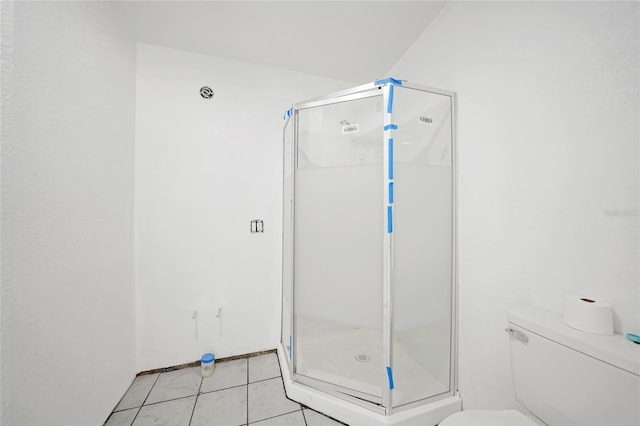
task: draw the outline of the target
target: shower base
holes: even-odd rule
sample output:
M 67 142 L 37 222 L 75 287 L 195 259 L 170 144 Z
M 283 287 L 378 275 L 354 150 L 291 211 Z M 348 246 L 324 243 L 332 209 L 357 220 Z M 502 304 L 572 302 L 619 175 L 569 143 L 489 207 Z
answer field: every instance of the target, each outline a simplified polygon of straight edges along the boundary
M 342 324 L 298 318 L 300 336 L 297 347 L 297 373 L 303 377 L 357 391 L 362 399 L 380 402 L 382 385 L 387 385 L 387 378 L 382 369 L 382 340 L 380 331 L 366 328 L 348 327 Z M 280 344 L 278 351 L 285 387 L 289 398 L 349 424 L 424 425 L 435 425 L 451 414 L 461 410 L 461 399 L 456 395 L 393 413 L 388 416 L 301 383 L 292 381 L 288 366 L 288 351 Z M 417 339 L 406 338 L 396 341 L 394 349 L 394 377 L 393 404 L 397 406 L 448 392 L 448 385 L 441 382 L 426 368 L 411 357 L 410 353 L 416 354 L 416 348 L 411 343 Z M 447 329 L 436 327 L 428 333 L 435 343 L 440 335 L 448 335 Z M 436 362 L 430 364 L 432 371 L 438 371 Z M 420 335 L 425 336 L 425 330 L 421 330 Z
M 298 361 L 298 373 L 314 379 L 352 389 L 373 397 L 381 398 L 381 387 L 387 383 L 387 378 L 380 366 L 384 365 L 382 361 L 382 337 L 379 331 L 368 329 L 354 329 L 346 331 L 322 335 L 321 337 L 303 338 L 299 344 Z M 428 371 L 413 359 L 401 345 L 396 345 L 394 355 L 395 372 L 394 379 L 396 386 L 393 395 L 395 405 L 400 405 L 446 392 L 449 386 L 440 382 Z

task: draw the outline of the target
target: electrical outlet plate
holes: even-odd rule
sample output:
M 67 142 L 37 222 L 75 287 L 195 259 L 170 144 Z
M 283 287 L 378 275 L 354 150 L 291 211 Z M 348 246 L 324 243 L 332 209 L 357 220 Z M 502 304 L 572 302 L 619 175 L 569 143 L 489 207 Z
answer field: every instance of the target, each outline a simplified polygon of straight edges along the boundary
M 251 233 L 263 233 L 264 231 L 264 225 L 262 220 L 257 219 L 251 221 L 250 229 Z

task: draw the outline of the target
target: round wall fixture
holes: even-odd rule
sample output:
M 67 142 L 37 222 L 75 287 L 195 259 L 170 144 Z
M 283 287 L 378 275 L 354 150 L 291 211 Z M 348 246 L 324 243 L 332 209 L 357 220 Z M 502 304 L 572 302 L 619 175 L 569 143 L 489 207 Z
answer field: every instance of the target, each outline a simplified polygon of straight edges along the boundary
M 213 98 L 214 94 L 213 90 L 209 87 L 207 86 L 203 86 L 200 90 L 200 94 L 203 98 L 208 99 Z

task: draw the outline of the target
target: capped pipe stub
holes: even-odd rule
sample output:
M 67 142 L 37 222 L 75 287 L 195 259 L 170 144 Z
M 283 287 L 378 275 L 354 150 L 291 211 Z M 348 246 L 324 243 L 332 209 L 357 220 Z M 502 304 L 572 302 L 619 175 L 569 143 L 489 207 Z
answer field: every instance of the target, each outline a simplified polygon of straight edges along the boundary
M 211 353 L 205 353 L 201 358 L 201 363 L 206 364 L 213 363 L 215 359 L 215 355 Z

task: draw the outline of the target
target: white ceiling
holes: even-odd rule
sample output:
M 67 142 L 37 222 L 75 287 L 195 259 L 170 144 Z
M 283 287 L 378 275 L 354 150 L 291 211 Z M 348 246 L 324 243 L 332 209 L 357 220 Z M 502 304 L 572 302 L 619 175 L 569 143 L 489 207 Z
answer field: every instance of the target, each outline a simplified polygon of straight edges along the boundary
M 266 65 L 358 83 L 362 83 L 385 77 L 387 72 L 440 12 L 445 2 L 416 1 L 240 1 L 122 1 L 122 6 L 138 41 L 178 49 Z

